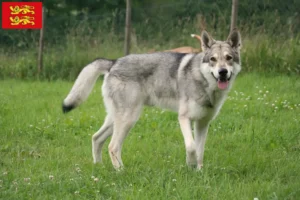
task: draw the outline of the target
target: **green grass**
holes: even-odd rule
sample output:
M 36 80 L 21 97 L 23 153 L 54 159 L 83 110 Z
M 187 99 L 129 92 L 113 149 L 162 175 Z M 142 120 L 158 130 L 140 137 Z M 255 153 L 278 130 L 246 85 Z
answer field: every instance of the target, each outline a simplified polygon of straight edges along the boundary
M 170 112 L 146 107 L 141 118 L 125 141 L 123 148 L 124 171 L 118 173 L 113 169 L 108 155 L 106 142 L 103 154 L 103 165 L 92 165 L 91 146 L 91 136 L 100 127 L 105 115 L 104 107 L 100 95 L 100 80 L 86 103 L 65 116 L 61 111 L 61 103 L 71 87 L 73 83 L 60 81 L 50 82 L 2 80 L 0 86 L 0 199 L 150 199 L 252 199 L 256 197 L 261 200 L 270 199 L 299 199 L 300 193 L 300 113 L 300 84 L 299 77 L 277 76 L 253 74 L 239 76 L 219 116 L 211 125 L 205 151 L 204 168 L 201 172 L 186 167 L 184 145 L 175 114 Z

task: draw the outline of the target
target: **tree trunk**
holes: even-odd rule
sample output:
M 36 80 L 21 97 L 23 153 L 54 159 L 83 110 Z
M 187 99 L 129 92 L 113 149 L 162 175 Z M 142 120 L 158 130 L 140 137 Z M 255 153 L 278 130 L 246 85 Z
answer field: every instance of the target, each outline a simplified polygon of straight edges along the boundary
M 235 28 L 236 28 L 237 23 L 238 7 L 238 0 L 232 0 L 232 7 L 231 22 L 231 26 L 230 31 L 231 31 Z
M 43 37 L 44 37 L 45 19 L 44 6 L 42 9 L 42 28 L 40 30 L 39 46 L 38 55 L 38 74 L 39 76 L 43 69 Z
M 130 44 L 131 36 L 130 38 L 131 34 L 131 0 L 126 0 L 127 7 L 126 8 L 126 17 L 125 34 L 125 41 L 124 50 L 124 54 L 127 55 L 130 53 Z

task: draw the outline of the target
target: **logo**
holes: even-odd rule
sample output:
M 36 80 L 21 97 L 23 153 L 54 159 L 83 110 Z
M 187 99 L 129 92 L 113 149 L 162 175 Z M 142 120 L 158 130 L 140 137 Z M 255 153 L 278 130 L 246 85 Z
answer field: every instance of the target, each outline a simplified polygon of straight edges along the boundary
M 41 29 L 42 27 L 42 2 L 2 2 L 2 28 L 5 29 Z

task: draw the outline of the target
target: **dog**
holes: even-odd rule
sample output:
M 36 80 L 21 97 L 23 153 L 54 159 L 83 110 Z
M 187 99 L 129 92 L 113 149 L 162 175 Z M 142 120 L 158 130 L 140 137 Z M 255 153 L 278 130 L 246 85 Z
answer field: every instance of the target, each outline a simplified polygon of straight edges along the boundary
M 101 152 L 104 143 L 109 136 L 112 136 L 109 146 L 109 154 L 114 168 L 118 170 L 123 168 L 123 164 L 121 154 L 122 145 L 125 138 L 138 119 L 144 105 L 155 106 L 172 110 L 178 113 L 178 119 L 183 136 L 186 150 L 186 163 L 190 166 L 195 166 L 198 170 L 203 167 L 204 148 L 209 125 L 219 112 L 233 83 L 241 69 L 240 51 L 241 45 L 241 37 L 239 31 L 235 29 L 229 35 L 226 41 L 218 41 L 213 39 L 208 32 L 204 31 L 201 34 L 201 46 L 203 52 L 186 54 L 182 53 L 162 52 L 143 54 L 133 54 L 122 57 L 116 60 L 102 59 L 97 59 L 83 68 L 75 82 L 70 92 L 63 102 L 63 112 L 67 112 L 80 105 L 89 95 L 99 75 L 104 74 L 104 79 L 102 87 L 102 92 L 107 114 L 102 126 L 92 137 L 92 145 L 93 159 L 94 163 L 101 162 L 102 158 Z M 194 121 L 194 138 L 191 125 Z

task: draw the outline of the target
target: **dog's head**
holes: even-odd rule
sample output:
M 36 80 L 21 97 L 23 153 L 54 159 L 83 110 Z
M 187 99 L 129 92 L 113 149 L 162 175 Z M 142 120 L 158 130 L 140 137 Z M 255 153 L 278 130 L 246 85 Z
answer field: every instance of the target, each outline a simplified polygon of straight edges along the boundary
M 233 30 L 228 37 L 227 41 L 217 41 L 212 38 L 206 31 L 203 31 L 201 35 L 201 42 L 202 48 L 204 55 L 203 59 L 203 63 L 207 63 L 208 67 L 207 71 L 215 80 L 219 89 L 224 90 L 228 88 L 230 83 L 230 80 L 234 78 L 238 74 L 241 69 L 240 64 L 240 58 L 241 38 L 240 34 L 238 30 Z

